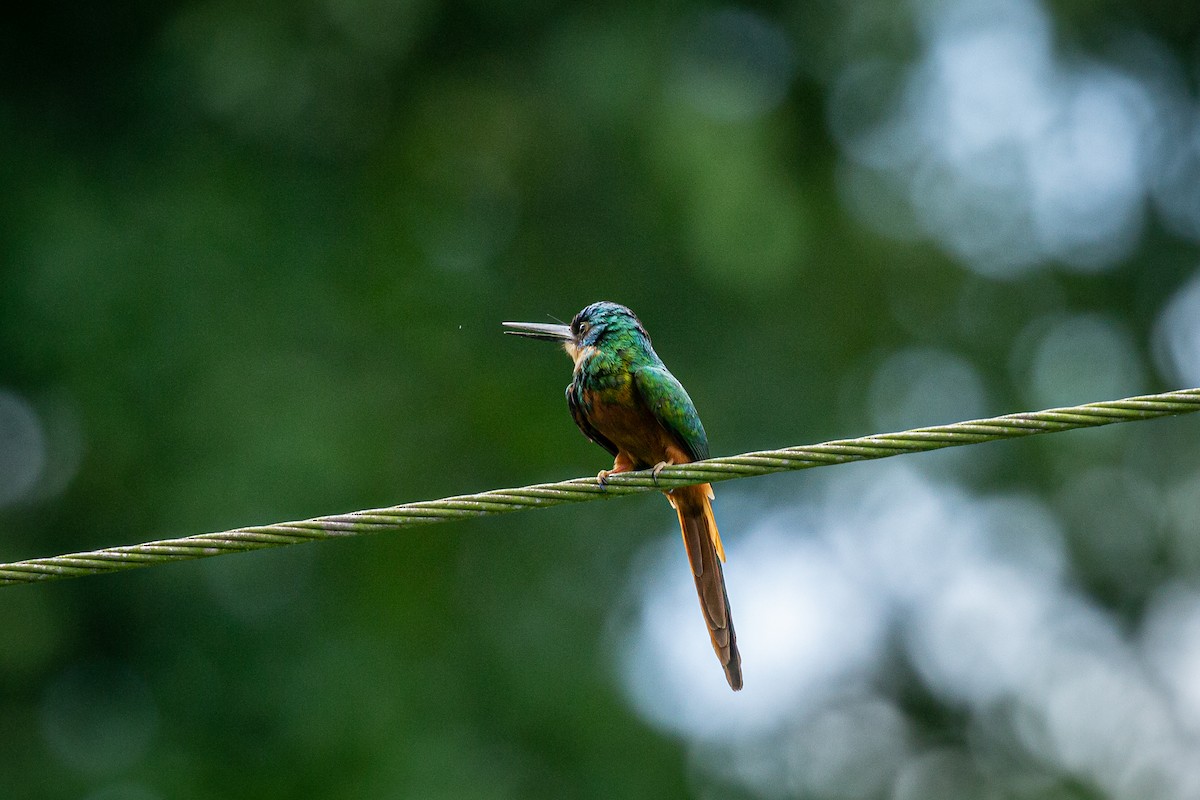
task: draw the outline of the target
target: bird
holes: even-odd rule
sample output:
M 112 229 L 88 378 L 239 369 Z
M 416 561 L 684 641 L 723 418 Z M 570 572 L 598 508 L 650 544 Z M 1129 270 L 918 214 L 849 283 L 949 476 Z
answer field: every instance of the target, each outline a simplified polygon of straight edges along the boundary
M 570 412 L 582 434 L 615 457 L 612 469 L 599 471 L 596 479 L 603 486 L 612 474 L 652 468 L 655 479 L 663 467 L 693 462 L 709 457 L 708 438 L 691 398 L 655 352 L 645 327 L 631 309 L 614 302 L 603 301 L 590 304 L 576 314 L 570 324 L 504 322 L 505 332 L 527 338 L 560 343 L 574 362 L 573 377 L 565 392 Z M 712 508 L 713 488 L 707 483 L 663 491 L 678 515 L 686 552 L 711 642 L 731 690 L 738 691 L 743 687 L 742 668 L 722 565 L 726 558 Z

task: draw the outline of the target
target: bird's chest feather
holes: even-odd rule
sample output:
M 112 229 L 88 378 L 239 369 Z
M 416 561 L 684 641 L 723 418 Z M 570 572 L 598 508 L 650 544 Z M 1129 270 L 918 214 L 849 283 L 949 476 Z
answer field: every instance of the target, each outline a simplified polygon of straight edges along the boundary
M 583 390 L 584 407 L 590 423 L 612 440 L 623 439 L 644 429 L 653 419 L 646 420 L 647 415 L 635 397 L 631 382 L 625 386 Z
M 583 411 L 591 425 L 641 466 L 650 466 L 667 458 L 678 459 L 672 440 L 637 393 L 632 375 L 627 369 L 606 367 L 603 363 L 593 365 L 577 374 L 578 395 Z
M 582 363 L 575 377 L 579 397 L 589 421 L 604 433 L 635 427 L 641 422 L 639 410 L 640 402 L 637 396 L 632 375 L 624 366 L 596 356 Z

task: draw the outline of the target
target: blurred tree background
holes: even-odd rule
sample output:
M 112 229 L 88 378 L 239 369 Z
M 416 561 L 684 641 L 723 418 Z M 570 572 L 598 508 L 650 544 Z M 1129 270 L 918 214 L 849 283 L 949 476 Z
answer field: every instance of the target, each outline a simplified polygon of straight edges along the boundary
M 42 5 L 0 27 L 0 560 L 11 560 L 595 473 L 608 458 L 573 428 L 562 395 L 570 365 L 560 351 L 501 336 L 500 321 L 566 319 L 597 298 L 631 305 L 700 408 L 716 455 L 1200 384 L 1200 5 L 967 0 L 664 5 L 335 0 Z M 1185 418 L 722 485 L 717 496 L 748 688 L 730 695 L 709 650 L 669 507 L 647 497 L 0 591 L 0 797 L 141 800 L 204 798 L 946 798 L 1194 798 L 1200 795 L 1200 472 L 1197 420 Z

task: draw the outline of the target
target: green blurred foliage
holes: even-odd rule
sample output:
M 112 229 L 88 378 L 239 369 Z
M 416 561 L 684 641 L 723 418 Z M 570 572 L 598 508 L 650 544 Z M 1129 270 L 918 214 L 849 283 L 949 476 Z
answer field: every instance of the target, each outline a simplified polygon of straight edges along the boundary
M 1194 247 L 1154 229 L 1130 260 L 1103 274 L 1030 273 L 1005 281 L 974 275 L 932 245 L 886 238 L 854 221 L 836 192 L 838 159 L 825 116 L 846 4 L 755 4 L 789 38 L 794 59 L 776 106 L 742 119 L 719 119 L 687 103 L 679 74 L 674 49 L 704 6 L 317 0 L 246 7 L 235 3 L 40 6 L 0 31 L 0 388 L 27 399 L 48 437 L 40 488 L 0 510 L 2 561 L 595 473 L 606 457 L 573 429 L 562 398 L 570 367 L 563 354 L 500 336 L 500 321 L 566 319 L 590 300 L 613 299 L 635 308 L 701 410 L 716 454 L 868 433 L 879 419 L 868 388 L 886 355 L 906 347 L 954 351 L 982 377 L 982 408 L 941 397 L 928 421 L 1106 398 L 1039 391 L 1019 354 L 1031 322 L 1067 313 L 1098 312 L 1127 330 L 1141 365 L 1157 312 L 1195 263 Z M 624 608 L 633 552 L 671 522 L 661 499 L 641 498 L 0 592 L 0 796 L 36 798 L 668 797 L 697 790 L 683 745 L 635 716 L 617 684 L 611 609 Z M 1060 499 L 1065 517 L 1083 525 L 1124 474 L 1054 488 L 1076 464 L 1115 463 L 1158 440 L 1143 428 L 1079 442 L 1065 437 L 995 450 L 969 477 L 980 487 L 1022 487 Z M 1113 555 L 1087 537 L 1074 540 L 1083 581 L 1116 608 L 1134 607 L 1164 570 L 1197 569 L 1194 545 L 1165 566 L 1161 550 L 1119 554 L 1140 571 L 1112 570 Z M 1137 23 L 1186 56 L 1190 44 L 1163 10 L 1059 2 L 1052 10 L 1066 35 L 1087 44 L 1106 26 Z M 855 34 L 911 51 L 912 36 L 889 3 L 870 3 Z M 1143 363 L 1140 390 L 1168 387 Z M 799 477 L 769 485 L 783 496 Z

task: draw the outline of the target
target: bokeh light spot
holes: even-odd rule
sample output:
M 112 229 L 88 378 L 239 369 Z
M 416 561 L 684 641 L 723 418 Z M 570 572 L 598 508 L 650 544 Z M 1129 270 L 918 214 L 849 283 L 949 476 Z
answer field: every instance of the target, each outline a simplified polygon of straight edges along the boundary
M 856 214 L 877 230 L 907 238 L 896 202 L 910 205 L 923 232 L 971 269 L 985 275 L 1011 276 L 1052 263 L 1086 272 L 1110 268 L 1129 255 L 1142 236 L 1144 203 L 1151 190 L 1150 162 L 1162 132 L 1161 104 L 1153 87 L 1112 65 L 1063 57 L 1057 53 L 1045 8 L 1033 0 L 988 5 L 977 0 L 950 0 L 918 5 L 921 52 L 912 64 L 888 67 L 888 59 L 872 56 L 849 60 L 834 84 L 829 115 L 831 131 L 854 167 L 844 188 Z M 890 187 L 880 202 L 870 203 L 856 188 L 873 182 Z
M 1037 333 L 1030 362 L 1019 377 L 1033 407 L 1046 408 L 1084 402 L 1091 398 L 1114 398 L 1139 394 L 1147 389 L 1142 365 L 1130 333 L 1112 319 L 1090 314 L 1065 317 L 1052 320 L 1037 320 L 1030 325 Z
M 880 431 L 900 430 L 983 416 L 988 403 L 979 374 L 966 360 L 948 351 L 926 348 L 909 348 L 892 353 L 880 364 L 871 381 L 869 399 L 873 425 Z
M 645 713 L 662 724 L 697 737 L 726 739 L 776 727 L 799 707 L 811 707 L 836 688 L 841 678 L 870 662 L 883 643 L 881 610 L 872 589 L 859 583 L 839 565 L 836 555 L 820 543 L 800 539 L 775 523 L 742 534 L 729 552 L 732 566 L 727 574 L 736 626 L 741 639 L 748 684 L 734 699 L 715 664 L 696 602 L 694 586 L 680 552 L 677 535 L 656 548 L 659 554 L 646 581 L 652 587 L 644 602 L 643 617 L 626 666 L 630 689 Z M 739 575 L 753 576 L 753 580 L 739 581 Z
M 47 458 L 45 433 L 40 420 L 30 404 L 14 393 L 0 389 L 0 507 L 20 499 L 34 487 L 42 473 Z
M 1156 353 L 1162 369 L 1175 380 L 1189 386 L 1200 386 L 1200 272 L 1197 272 L 1170 298 L 1156 323 L 1155 335 Z
M 676 57 L 673 87 L 676 93 L 692 107 L 713 119 L 730 121 L 751 119 L 774 109 L 783 98 L 795 73 L 796 65 L 790 41 L 779 27 L 758 14 L 747 10 L 726 8 L 702 14 L 682 36 Z
M 62 671 L 46 688 L 41 705 L 41 726 L 43 735 L 51 751 L 65 765 L 88 775 L 111 775 L 124 771 L 140 761 L 152 742 L 157 726 L 157 706 L 146 683 L 126 665 L 105 661 L 90 661 L 73 664 Z

